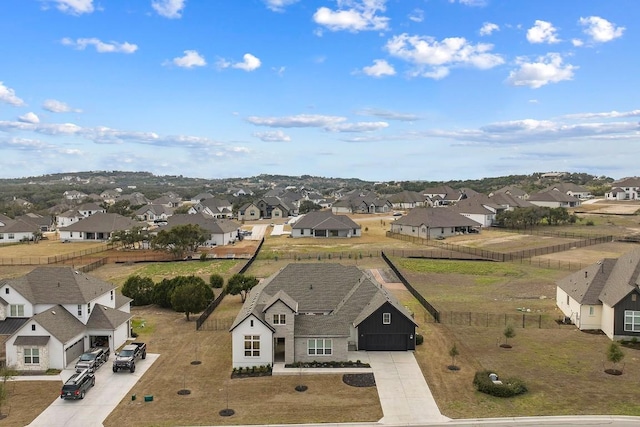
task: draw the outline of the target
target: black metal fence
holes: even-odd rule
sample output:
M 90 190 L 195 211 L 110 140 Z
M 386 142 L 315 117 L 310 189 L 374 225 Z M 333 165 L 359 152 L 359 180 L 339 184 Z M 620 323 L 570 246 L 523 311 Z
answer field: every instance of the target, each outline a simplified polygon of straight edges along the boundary
M 408 282 L 392 262 L 385 254 L 383 251 L 381 255 L 383 259 L 392 270 L 407 289 L 433 317 L 434 321 L 438 323 L 440 322 L 439 312 Z
M 208 318 L 223 300 L 226 293 L 224 289 L 221 294 L 213 301 L 207 307 L 199 317 L 196 322 L 196 330 L 200 330 L 202 326 L 207 320 Z M 240 269 L 239 274 L 244 274 L 249 268 L 258 256 L 264 242 L 264 237 L 258 246 L 255 251 L 253 255 L 245 265 Z M 227 326 L 230 327 L 231 323 Z
M 439 311 L 439 317 L 440 323 L 449 325 L 464 326 L 491 327 L 503 327 L 510 325 L 516 328 L 530 328 L 547 329 L 559 327 L 558 323 L 549 315 L 537 313 L 493 313 L 469 312 Z

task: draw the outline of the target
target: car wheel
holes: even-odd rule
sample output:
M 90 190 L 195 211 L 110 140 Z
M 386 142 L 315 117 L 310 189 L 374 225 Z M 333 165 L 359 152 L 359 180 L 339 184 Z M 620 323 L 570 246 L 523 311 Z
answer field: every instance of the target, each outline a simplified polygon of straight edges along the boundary
M 133 373 L 135 372 L 135 364 L 132 364 L 130 368 L 130 372 Z
M 114 373 L 118 371 L 118 368 L 114 367 L 112 369 Z
M 140 358 L 145 359 L 146 359 L 146 352 L 147 351 L 143 352 L 142 357 Z
M 92 380 L 91 387 L 94 387 L 95 385 L 95 376 Z
M 85 391 L 82 391 L 80 395 L 80 399 L 84 399 L 85 395 Z

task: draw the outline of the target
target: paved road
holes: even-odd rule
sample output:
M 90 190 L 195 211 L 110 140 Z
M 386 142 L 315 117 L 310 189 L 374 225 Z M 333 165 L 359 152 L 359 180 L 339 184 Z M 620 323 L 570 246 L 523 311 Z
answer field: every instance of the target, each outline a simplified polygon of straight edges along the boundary
M 84 400 L 65 400 L 58 398 L 28 426 L 33 427 L 83 427 L 102 426 L 105 419 L 128 393 L 140 378 L 160 355 L 148 353 L 146 359 L 136 361 L 136 371 L 132 373 L 125 371 L 113 373 L 111 369 L 111 360 L 96 371 L 96 385 L 89 390 Z M 65 369 L 61 374 L 62 378 L 66 379 L 72 374 L 73 370 Z M 136 396 L 143 400 L 144 396 Z

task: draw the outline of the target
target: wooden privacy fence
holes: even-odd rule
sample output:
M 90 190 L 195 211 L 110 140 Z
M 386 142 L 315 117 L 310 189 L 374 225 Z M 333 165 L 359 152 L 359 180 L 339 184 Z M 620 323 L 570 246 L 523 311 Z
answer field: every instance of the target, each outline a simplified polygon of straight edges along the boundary
M 234 318 L 230 317 L 226 318 L 217 318 L 209 318 L 204 322 L 203 322 L 198 330 L 203 331 L 228 331 L 233 323 Z

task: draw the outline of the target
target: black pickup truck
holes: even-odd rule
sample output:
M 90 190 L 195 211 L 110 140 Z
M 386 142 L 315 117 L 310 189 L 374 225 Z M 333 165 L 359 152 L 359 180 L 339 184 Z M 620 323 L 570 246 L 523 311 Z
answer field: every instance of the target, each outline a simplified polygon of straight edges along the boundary
M 116 357 L 113 363 L 113 372 L 118 372 L 118 370 L 123 369 L 129 370 L 131 373 L 135 372 L 135 360 L 139 358 L 144 360 L 146 357 L 146 343 L 134 342 L 123 347 L 118 354 L 116 352 Z

